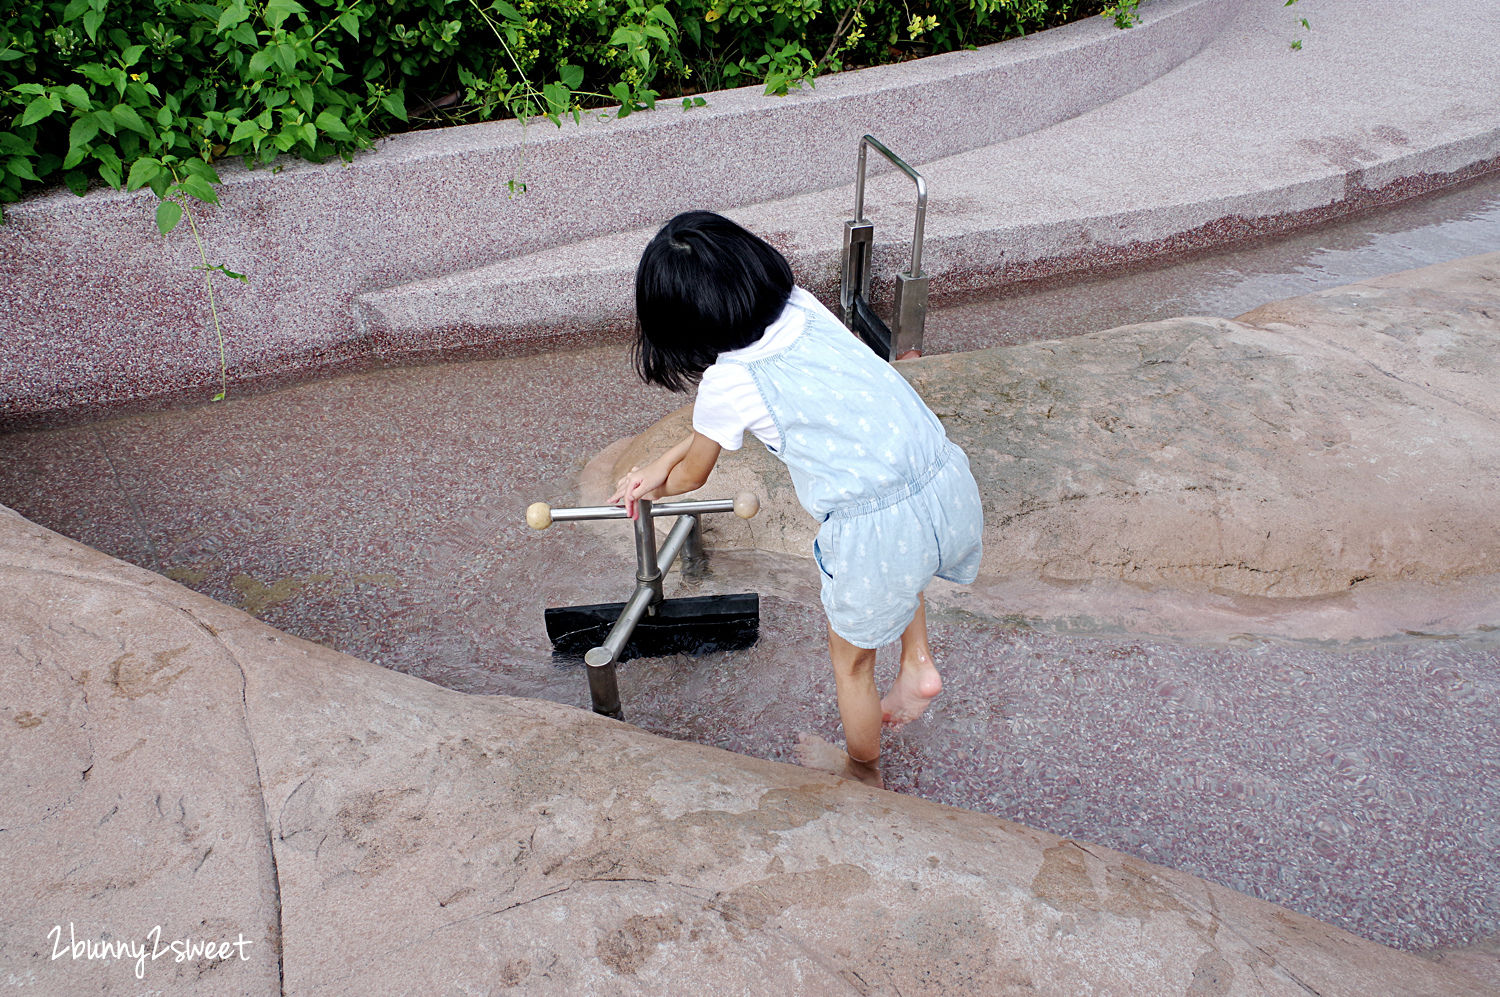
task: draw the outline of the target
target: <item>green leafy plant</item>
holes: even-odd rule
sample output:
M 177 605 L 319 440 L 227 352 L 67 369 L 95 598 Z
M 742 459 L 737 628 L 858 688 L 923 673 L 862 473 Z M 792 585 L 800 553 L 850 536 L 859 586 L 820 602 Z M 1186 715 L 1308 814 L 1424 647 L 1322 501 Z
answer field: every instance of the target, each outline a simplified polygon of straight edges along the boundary
M 1140 0 L 1119 0 L 1115 2 L 1106 4 L 1100 15 L 1112 19 L 1116 27 L 1126 29 L 1135 26 L 1140 20 L 1138 10 Z
M 165 193 L 174 176 L 206 178 L 187 164 L 213 165 L 229 157 L 267 165 L 283 154 L 316 160 L 345 157 L 394 129 L 506 117 L 562 119 L 613 107 L 620 118 L 655 106 L 664 93 L 687 99 L 686 109 L 702 106 L 704 91 L 755 83 L 771 94 L 785 94 L 827 72 L 982 44 L 1101 11 L 1132 15 L 1138 0 L 923 0 L 883 3 L 870 0 L 158 0 L 43 0 L 12 5 L 0 24 L 0 207 L 41 186 L 61 183 L 80 193 L 92 184 Z M 198 183 L 182 191 L 201 200 Z
M 38 0 L 7 5 L 0 19 L 0 210 L 32 192 L 59 183 L 82 195 L 92 186 L 155 192 L 157 229 L 165 238 L 185 217 L 197 247 L 220 357 L 220 399 L 227 388 L 227 361 L 213 278 L 248 279 L 209 257 L 194 209 L 217 205 L 218 165 L 229 159 L 266 167 L 283 155 L 318 161 L 352 154 L 392 130 L 503 117 L 578 121 L 584 113 L 620 116 L 654 108 L 664 93 L 681 98 L 684 112 L 707 104 L 704 91 L 754 84 L 781 96 L 827 72 L 893 61 L 1000 40 L 1101 11 L 1132 23 L 1137 0 L 899 0 L 388 0 Z M 518 166 L 507 187 L 514 197 L 527 191 Z
M 228 368 L 227 351 L 219 316 L 212 278 L 215 272 L 246 283 L 249 278 L 244 274 L 233 271 L 223 264 L 209 264 L 206 248 L 189 205 L 190 198 L 217 205 L 217 196 L 210 182 L 218 182 L 211 167 L 189 164 L 186 175 L 173 173 L 173 182 L 163 193 L 156 212 L 156 222 L 161 235 L 166 236 L 174 229 L 182 217 L 186 216 L 201 262 L 194 270 L 203 271 L 206 293 L 219 353 L 220 389 L 211 399 L 220 402 L 228 396 Z
M 1296 20 L 1304 31 L 1309 31 L 1310 27 L 1309 18 L 1301 17 Z M 1296 38 L 1290 44 L 1291 49 L 1299 51 L 1302 49 L 1303 41 L 1301 38 Z M 1299 2 L 1299 0 L 1286 0 L 1284 6 L 1289 7 Z

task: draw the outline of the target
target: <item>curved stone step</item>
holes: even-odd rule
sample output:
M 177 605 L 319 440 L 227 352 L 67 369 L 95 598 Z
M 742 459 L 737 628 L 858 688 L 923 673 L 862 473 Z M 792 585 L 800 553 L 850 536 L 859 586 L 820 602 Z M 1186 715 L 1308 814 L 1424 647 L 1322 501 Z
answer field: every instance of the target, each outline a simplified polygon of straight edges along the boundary
M 1141 27 L 1122 33 L 1097 17 L 999 45 L 830 77 L 780 99 L 752 87 L 711 94 L 708 106 L 687 112 L 664 103 L 658 111 L 605 122 L 591 118 L 563 127 L 505 121 L 397 135 L 346 164 L 282 163 L 278 172 L 224 167 L 220 207 L 195 209 L 210 258 L 250 277 L 248 284 L 221 281 L 218 303 L 234 380 L 241 383 L 374 362 L 379 356 L 356 325 L 350 302 L 362 292 L 421 280 L 646 224 L 691 203 L 727 208 L 845 182 L 853 143 L 872 130 L 922 160 L 1038 129 L 1094 108 L 1168 72 L 1202 48 L 1226 23 L 1231 0 L 1154 0 Z M 0 424 L 16 417 L 158 396 L 217 381 L 219 362 L 193 240 L 184 229 L 163 241 L 153 225 L 154 195 L 100 190 L 80 199 L 64 191 L 11 206 L 0 232 L 0 310 L 8 334 L 0 337 Z M 512 180 L 527 184 L 525 196 L 511 197 Z
M 1490 8 L 1457 10 L 1418 44 L 1354 11 L 1326 11 L 1306 49 L 1290 51 L 1262 10 L 1245 8 L 1193 58 L 1130 93 L 1045 128 L 946 156 L 926 157 L 922 146 L 887 142 L 922 171 L 930 186 L 923 259 L 934 305 L 1001 284 L 1125 263 L 1306 225 L 1452 183 L 1500 164 L 1500 111 L 1491 99 L 1497 79 L 1489 52 L 1465 55 L 1457 35 L 1480 33 L 1500 44 L 1500 17 Z M 527 349 L 588 333 L 616 332 L 631 325 L 633 273 L 640 251 L 665 214 L 642 227 L 357 296 L 358 326 L 384 355 L 489 344 Z M 801 282 L 831 304 L 836 297 L 842 224 L 852 216 L 855 141 L 844 147 L 846 184 L 725 211 L 787 252 Z M 909 182 L 888 169 L 868 186 L 868 215 L 876 221 L 876 274 L 885 285 L 908 264 L 913 196 Z M 684 194 L 677 207 L 708 206 Z

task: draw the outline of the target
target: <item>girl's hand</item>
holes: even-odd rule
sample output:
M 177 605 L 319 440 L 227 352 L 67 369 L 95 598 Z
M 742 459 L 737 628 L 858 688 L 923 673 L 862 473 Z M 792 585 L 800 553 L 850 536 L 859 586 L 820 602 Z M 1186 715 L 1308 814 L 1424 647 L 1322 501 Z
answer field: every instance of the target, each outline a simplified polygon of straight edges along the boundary
M 671 471 L 671 467 L 663 468 L 658 466 L 660 462 L 654 462 L 644 470 L 634 467 L 618 481 L 616 490 L 609 500 L 613 504 L 624 504 L 628 517 L 633 520 L 637 518 L 637 502 L 642 499 L 653 500 L 660 496 L 662 489 Z
M 683 494 L 702 487 L 713 468 L 720 452 L 719 444 L 695 432 L 644 468 L 634 467 L 618 481 L 616 490 L 609 500 L 613 504 L 623 504 L 632 520 L 637 518 L 636 503 L 643 499 L 653 501 L 662 496 Z

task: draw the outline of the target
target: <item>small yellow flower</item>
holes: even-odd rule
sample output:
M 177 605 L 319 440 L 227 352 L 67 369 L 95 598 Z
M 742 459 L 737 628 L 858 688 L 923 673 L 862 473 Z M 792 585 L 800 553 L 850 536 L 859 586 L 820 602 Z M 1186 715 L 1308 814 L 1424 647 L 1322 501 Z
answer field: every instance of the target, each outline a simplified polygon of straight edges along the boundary
M 139 81 L 141 78 L 141 74 L 137 73 L 132 73 L 129 78 L 134 81 Z

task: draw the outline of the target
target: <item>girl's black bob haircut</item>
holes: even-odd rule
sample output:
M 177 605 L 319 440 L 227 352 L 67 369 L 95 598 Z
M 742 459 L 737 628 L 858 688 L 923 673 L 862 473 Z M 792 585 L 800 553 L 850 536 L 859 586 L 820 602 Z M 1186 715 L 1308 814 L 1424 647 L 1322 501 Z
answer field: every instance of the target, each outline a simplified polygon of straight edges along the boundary
M 636 275 L 637 338 L 632 352 L 636 367 L 643 380 L 677 391 L 686 390 L 721 353 L 754 344 L 783 309 L 795 283 L 790 267 L 782 253 L 731 220 L 709 211 L 690 211 L 675 216 L 663 226 L 644 250 Z

